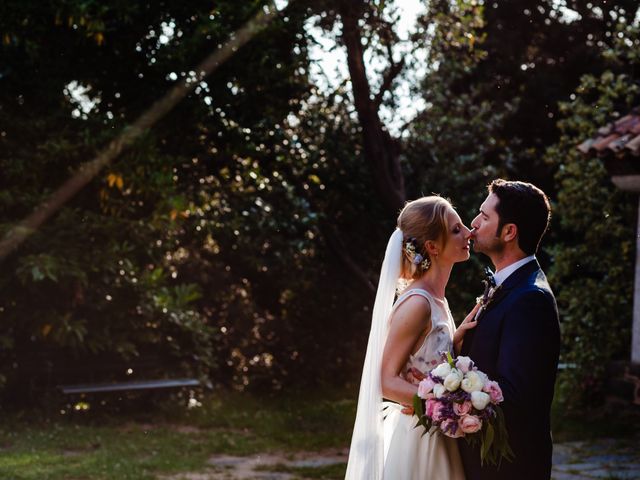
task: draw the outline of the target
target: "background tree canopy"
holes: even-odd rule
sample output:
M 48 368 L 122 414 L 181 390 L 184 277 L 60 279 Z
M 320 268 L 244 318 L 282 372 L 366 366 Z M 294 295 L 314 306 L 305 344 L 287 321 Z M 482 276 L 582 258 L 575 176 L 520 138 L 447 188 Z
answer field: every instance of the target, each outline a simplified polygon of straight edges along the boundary
M 151 357 L 158 374 L 194 374 L 209 382 L 243 389 L 357 381 L 366 341 L 377 270 L 398 209 L 405 200 L 436 191 L 452 199 L 465 221 L 471 219 L 485 194 L 484 185 L 496 176 L 535 182 L 549 193 L 556 207 L 553 227 L 539 255 L 553 282 L 563 318 L 564 360 L 580 364 L 575 383 L 586 391 L 599 384 L 604 363 L 613 357 L 628 358 L 635 199 L 614 190 L 599 160 L 582 158 L 574 147 L 600 127 L 638 104 L 638 4 L 633 1 L 566 1 L 567 11 L 554 1 L 479 2 L 467 0 L 430 2 L 410 38 L 411 48 L 426 51 L 426 75 L 411 91 L 427 106 L 395 136 L 386 125 L 380 110 L 398 108 L 394 87 L 417 66 L 402 59 L 395 2 L 296 1 L 190 94 L 180 105 L 103 172 L 5 261 L 0 272 L 0 380 L 6 400 L 40 392 L 61 381 L 84 380 L 91 366 L 135 364 Z M 0 231 L 3 235 L 180 79 L 194 74 L 189 70 L 269 2 L 259 0 L 100 4 L 86 0 L 47 3 L 7 0 L 0 7 Z M 350 81 L 331 91 L 319 87 L 311 75 L 311 29 L 320 30 L 346 52 Z M 480 290 L 479 272 L 486 259 L 476 258 L 456 268 L 447 295 L 460 319 Z M 372 56 L 382 59 L 378 70 L 369 62 Z

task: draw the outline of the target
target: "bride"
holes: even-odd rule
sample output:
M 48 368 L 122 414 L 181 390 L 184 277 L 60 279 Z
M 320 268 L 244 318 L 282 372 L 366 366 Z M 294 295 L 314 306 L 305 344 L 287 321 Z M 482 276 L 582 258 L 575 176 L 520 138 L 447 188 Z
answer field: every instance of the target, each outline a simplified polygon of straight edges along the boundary
M 457 331 L 445 296 L 445 289 L 454 263 L 469 259 L 469 241 L 471 233 L 447 200 L 437 196 L 428 196 L 407 203 L 398 217 L 397 226 L 388 243 L 379 281 L 361 384 L 355 424 L 346 475 L 346 480 L 425 480 L 464 480 L 464 474 L 455 439 L 439 434 L 423 435 L 423 428 L 414 428 L 417 421 L 410 406 L 420 379 L 443 360 L 440 353 L 459 348 L 466 330 L 475 326 L 473 319 L 478 305 L 466 318 Z M 410 283 L 393 304 L 398 280 Z

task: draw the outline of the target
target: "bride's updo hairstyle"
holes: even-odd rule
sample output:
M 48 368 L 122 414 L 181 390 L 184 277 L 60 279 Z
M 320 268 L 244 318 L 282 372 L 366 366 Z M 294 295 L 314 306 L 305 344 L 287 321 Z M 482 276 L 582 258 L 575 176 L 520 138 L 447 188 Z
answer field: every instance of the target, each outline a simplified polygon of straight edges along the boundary
M 397 226 L 403 233 L 403 254 L 402 277 L 417 279 L 423 275 L 431 261 L 428 254 L 424 248 L 425 242 L 429 240 L 439 242 L 444 246 L 447 239 L 446 233 L 448 229 L 447 214 L 453 208 L 448 200 L 438 196 L 427 196 L 408 202 L 404 207 L 398 217 Z M 418 262 L 414 261 L 417 255 L 421 256 L 423 260 Z M 414 249 L 408 246 L 414 244 Z M 415 250 L 415 253 L 410 250 Z

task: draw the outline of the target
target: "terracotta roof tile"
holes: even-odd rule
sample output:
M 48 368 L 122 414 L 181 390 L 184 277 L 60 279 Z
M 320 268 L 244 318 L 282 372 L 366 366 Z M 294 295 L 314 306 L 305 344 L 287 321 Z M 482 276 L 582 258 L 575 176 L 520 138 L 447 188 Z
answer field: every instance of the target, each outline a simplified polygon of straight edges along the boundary
M 627 115 L 613 122 L 598 129 L 597 135 L 592 138 L 586 140 L 576 147 L 584 154 L 593 153 L 603 156 L 614 154 L 617 155 L 623 155 L 629 153 L 636 156 L 640 156 L 640 107 L 636 107 Z
M 602 151 L 609 146 L 610 143 L 621 137 L 618 133 L 614 132 L 604 137 L 600 137 L 594 140 L 594 142 L 591 146 L 591 149 L 595 149 L 598 153 Z
M 593 139 L 588 139 L 583 142 L 577 147 L 583 154 L 588 154 L 589 152 L 590 147 L 593 145 L 594 141 Z
M 626 133 L 630 132 L 640 125 L 640 116 L 636 115 L 631 115 L 631 114 L 622 118 L 615 123 L 615 131 L 622 133 Z
M 609 135 L 612 129 L 612 126 L 610 125 L 606 125 L 608 126 L 604 126 L 598 129 L 598 135 L 601 136 L 605 136 Z
M 625 149 L 627 149 L 631 151 L 634 155 L 640 155 L 640 135 L 639 135 L 625 145 Z
M 634 136 L 628 133 L 627 134 L 620 136 L 616 139 L 610 142 L 606 147 L 610 149 L 615 153 L 619 153 L 624 148 L 626 144 L 634 138 Z

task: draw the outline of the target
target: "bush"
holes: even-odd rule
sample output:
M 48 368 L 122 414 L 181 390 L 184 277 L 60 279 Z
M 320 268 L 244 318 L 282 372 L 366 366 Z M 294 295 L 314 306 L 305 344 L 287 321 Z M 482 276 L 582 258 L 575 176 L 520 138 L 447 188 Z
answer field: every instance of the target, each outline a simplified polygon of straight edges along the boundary
M 639 79 L 627 74 L 629 63 L 638 65 L 637 47 L 640 43 L 637 27 L 622 27 L 616 47 L 606 52 L 610 69 L 599 76 L 585 75 L 570 102 L 560 103 L 562 118 L 557 124 L 562 134 L 559 142 L 547 149 L 546 160 L 556 168 L 555 178 L 559 191 L 555 210 L 556 222 L 560 230 L 553 252 L 553 267 L 550 273 L 550 280 L 556 291 L 561 318 L 563 348 L 560 361 L 576 364 L 575 375 L 564 375 L 560 391 L 565 392 L 568 406 L 602 401 L 604 373 L 608 362 L 615 359 L 628 360 L 632 319 L 633 280 L 635 259 L 637 196 L 620 191 L 613 185 L 601 159 L 585 156 L 575 148 L 583 141 L 596 135 L 597 129 L 629 112 L 640 100 Z

